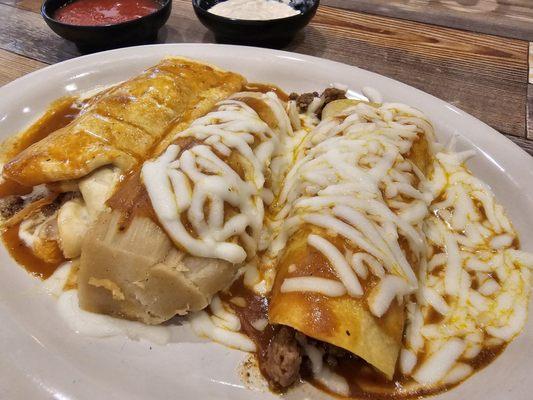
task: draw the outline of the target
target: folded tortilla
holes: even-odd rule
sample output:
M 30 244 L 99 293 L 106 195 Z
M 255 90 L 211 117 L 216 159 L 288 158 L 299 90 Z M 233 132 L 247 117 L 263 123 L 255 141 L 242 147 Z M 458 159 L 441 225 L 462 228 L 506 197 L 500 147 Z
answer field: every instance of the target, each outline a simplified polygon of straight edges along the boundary
M 125 171 L 147 158 L 151 149 L 163 139 L 170 129 L 179 124 L 186 126 L 194 119 L 205 113 L 218 101 L 239 90 L 244 83 L 244 78 L 237 74 L 226 72 L 205 64 L 180 58 L 168 58 L 138 76 L 108 90 L 71 123 L 24 150 L 3 167 L 3 176 L 26 186 L 35 186 L 40 184 L 81 178 L 101 166 L 112 164 Z
M 326 222 L 320 222 L 320 218 L 331 218 L 335 215 L 341 223 L 347 223 L 346 217 L 339 217 L 334 210 L 340 203 L 334 200 L 332 204 L 316 207 L 311 210 L 295 211 L 285 218 L 290 221 L 297 218 L 304 218 L 305 213 L 313 213 L 314 220 L 307 220 L 291 233 L 276 268 L 276 277 L 271 294 L 269 313 L 269 323 L 289 326 L 311 338 L 340 347 L 362 358 L 392 380 L 401 345 L 405 316 L 403 303 L 392 301 L 386 311 L 379 318 L 369 309 L 368 300 L 373 290 L 380 282 L 379 278 L 370 273 L 367 279 L 359 278 L 363 295 L 355 296 L 345 292 L 340 295 L 331 295 L 317 292 L 317 288 L 290 290 L 283 290 L 282 286 L 287 279 L 298 278 L 291 283 L 301 284 L 299 277 L 324 278 L 336 285 L 334 290 L 340 290 L 338 273 L 324 253 L 311 245 L 309 238 L 313 236 L 325 239 L 339 251 L 339 257 L 349 259 L 351 254 L 369 255 L 366 251 Z M 405 158 L 417 166 L 421 171 L 426 172 L 430 159 L 427 141 L 421 133 L 413 144 L 408 154 L 404 154 Z M 337 131 L 338 135 L 358 134 L 349 132 L 350 128 L 348 123 L 344 121 L 343 111 L 360 103 L 353 100 L 342 100 L 332 103 L 325 108 L 322 121 L 339 116 L 339 124 L 343 123 L 348 124 L 345 133 Z M 400 235 L 399 246 L 411 264 L 415 264 L 417 260 L 411 253 L 406 243 Z M 309 195 L 306 199 L 312 201 L 318 199 L 318 195 Z M 306 178 L 320 180 L 320 175 L 325 173 L 323 169 L 316 177 Z M 334 182 L 330 181 L 324 185 L 330 190 Z M 322 143 L 318 142 L 308 147 L 316 147 Z M 415 273 L 419 266 L 411 265 Z M 350 200 L 344 197 L 345 204 L 350 204 Z M 307 284 L 320 281 L 307 280 Z M 318 169 L 323 168 L 323 164 L 317 164 Z M 360 118 L 361 122 L 366 122 L 365 118 Z M 355 176 L 352 182 L 357 182 Z M 292 199 L 296 202 L 300 199 Z
M 312 247 L 307 244 L 308 234 L 313 233 L 328 238 L 327 232 L 310 228 L 298 233 L 289 243 L 279 264 L 275 284 L 272 291 L 269 313 L 269 323 L 289 326 L 309 337 L 343 348 L 360 357 L 384 373 L 387 377 L 392 378 L 401 345 L 405 316 L 403 307 L 395 301 L 381 318 L 376 318 L 369 310 L 366 304 L 366 297 L 355 298 L 346 294 L 340 297 L 330 297 L 311 292 L 295 292 L 283 293 L 280 289 L 285 279 L 294 276 L 303 276 L 322 277 L 328 279 L 336 279 L 334 272 L 326 259 Z M 289 266 L 293 272 L 289 274 Z

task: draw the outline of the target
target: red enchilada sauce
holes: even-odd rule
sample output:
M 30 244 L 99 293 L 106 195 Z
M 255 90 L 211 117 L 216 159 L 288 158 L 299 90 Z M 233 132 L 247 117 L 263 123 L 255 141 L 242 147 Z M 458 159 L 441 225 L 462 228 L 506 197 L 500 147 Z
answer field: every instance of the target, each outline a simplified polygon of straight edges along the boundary
M 130 21 L 150 14 L 161 8 L 161 4 L 155 0 L 75 0 L 58 9 L 54 14 L 54 18 L 60 22 L 73 25 L 88 26 L 93 26 L 110 25 Z

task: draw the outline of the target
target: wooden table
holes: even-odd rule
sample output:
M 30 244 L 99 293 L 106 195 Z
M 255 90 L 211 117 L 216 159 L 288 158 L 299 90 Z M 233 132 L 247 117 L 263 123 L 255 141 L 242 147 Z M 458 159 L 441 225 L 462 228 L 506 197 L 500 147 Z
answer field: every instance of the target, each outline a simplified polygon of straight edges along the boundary
M 514 141 L 533 155 L 533 42 L 533 2 L 529 0 L 436 0 L 323 0 L 314 20 L 284 49 L 291 51 L 327 58 L 364 68 L 399 80 L 443 99 L 477 117 Z M 31 71 L 80 55 L 75 46 L 57 36 L 47 27 L 39 14 L 41 0 L 0 0 L 0 86 Z M 159 41 L 163 43 L 184 42 L 213 42 L 215 37 L 195 18 L 190 0 L 174 0 L 172 14 L 167 24 L 160 32 Z

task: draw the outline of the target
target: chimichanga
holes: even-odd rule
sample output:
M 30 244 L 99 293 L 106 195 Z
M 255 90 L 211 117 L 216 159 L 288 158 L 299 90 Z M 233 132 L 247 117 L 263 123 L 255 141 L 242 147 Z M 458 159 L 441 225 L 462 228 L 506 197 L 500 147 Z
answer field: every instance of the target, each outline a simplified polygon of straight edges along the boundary
M 284 180 L 278 202 L 285 205 L 274 218 L 282 222 L 282 234 L 274 242 L 274 246 L 282 255 L 276 267 L 277 275 L 271 295 L 269 314 L 270 323 L 287 325 L 311 338 L 345 349 L 366 361 L 392 379 L 401 345 L 405 317 L 402 297 L 417 287 L 416 267 L 422 250 L 421 221 L 425 215 L 426 203 L 418 188 L 431 158 L 425 134 L 431 134 L 431 127 L 423 120 L 407 122 L 402 110 L 351 100 L 340 100 L 325 107 L 321 124 L 307 137 L 294 164 Z M 389 111 L 391 122 L 384 122 L 382 115 Z
M 78 117 L 66 126 L 53 132 L 21 152 L 3 166 L 3 179 L 34 189 L 34 194 L 27 196 L 11 195 L 0 200 L 5 227 L 17 228 L 21 242 L 32 250 L 35 256 L 50 265 L 56 265 L 65 258 L 70 259 L 80 256 L 82 238 L 100 212 L 106 208 L 105 201 L 110 197 L 122 175 L 146 159 L 152 154 L 157 154 L 157 146 L 163 146 L 173 129 L 182 130 L 193 120 L 207 113 L 216 103 L 242 88 L 245 82 L 244 77 L 202 63 L 180 58 L 167 58 L 138 76 L 104 91 L 91 98 Z

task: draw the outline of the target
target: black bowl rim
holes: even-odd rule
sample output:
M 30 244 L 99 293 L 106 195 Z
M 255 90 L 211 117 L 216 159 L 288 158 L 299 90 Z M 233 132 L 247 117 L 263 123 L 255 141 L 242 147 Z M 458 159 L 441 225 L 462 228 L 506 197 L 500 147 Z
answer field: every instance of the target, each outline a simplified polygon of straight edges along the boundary
M 113 27 L 126 27 L 134 24 L 154 16 L 155 15 L 164 12 L 166 8 L 172 5 L 172 0 L 155 0 L 161 3 L 161 7 L 155 11 L 149 14 L 130 20 L 114 24 L 98 25 L 86 25 L 68 24 L 60 21 L 54 18 L 46 12 L 46 8 L 51 0 L 44 0 L 41 9 L 41 14 L 44 19 L 52 22 L 60 26 L 67 28 L 78 28 L 82 30 L 88 30 L 103 29 Z M 64 0 L 63 3 L 67 3 L 73 0 Z
M 319 7 L 320 0 L 313 0 L 314 2 L 312 6 L 303 13 L 298 14 L 282 18 L 271 19 L 265 20 L 250 20 L 234 18 L 225 17 L 221 16 L 211 13 L 206 9 L 196 4 L 199 0 L 192 0 L 192 4 L 194 9 L 200 11 L 202 14 L 207 16 L 215 21 L 222 22 L 230 22 L 238 24 L 254 26 L 258 26 L 274 22 L 281 23 L 295 21 L 315 11 Z

